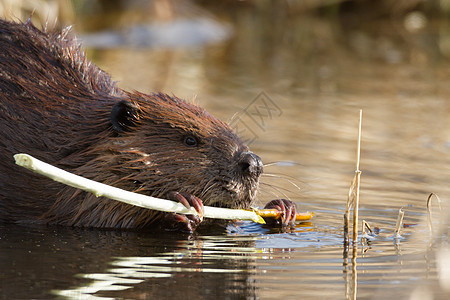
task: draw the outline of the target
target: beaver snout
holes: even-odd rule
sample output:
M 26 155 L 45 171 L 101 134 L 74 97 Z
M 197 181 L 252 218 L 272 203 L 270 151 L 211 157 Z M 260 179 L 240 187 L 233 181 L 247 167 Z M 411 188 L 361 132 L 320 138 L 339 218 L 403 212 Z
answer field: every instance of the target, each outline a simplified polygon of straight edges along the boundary
M 247 177 L 251 177 L 257 179 L 263 172 L 263 164 L 261 158 L 257 155 L 251 152 L 242 152 L 239 157 L 238 166 L 239 170 L 242 174 L 243 176 Z

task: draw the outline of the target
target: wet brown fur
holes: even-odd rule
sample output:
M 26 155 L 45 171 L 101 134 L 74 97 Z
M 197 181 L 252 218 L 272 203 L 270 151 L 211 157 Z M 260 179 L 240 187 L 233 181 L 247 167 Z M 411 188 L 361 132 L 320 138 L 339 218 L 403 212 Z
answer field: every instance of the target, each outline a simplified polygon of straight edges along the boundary
M 207 205 L 226 207 L 249 207 L 254 200 L 257 191 L 259 176 L 247 177 L 238 172 L 239 156 L 248 149 L 225 123 L 215 118 L 199 107 L 172 96 L 161 94 L 146 95 L 136 92 L 131 93 L 118 88 L 108 75 L 86 59 L 79 45 L 67 30 L 60 33 L 41 32 L 30 23 L 23 24 L 0 21 L 0 220 L 18 222 L 26 221 L 79 226 L 126 228 L 152 227 L 158 222 L 161 214 L 92 195 L 54 182 L 14 165 L 12 154 L 24 152 L 69 171 L 101 182 L 132 191 L 164 198 L 169 191 L 185 192 L 197 196 Z M 111 112 L 121 100 L 135 108 L 130 120 L 122 130 L 115 130 L 111 120 Z M 189 147 L 182 142 L 187 135 L 195 137 L 198 142 L 197 147 Z

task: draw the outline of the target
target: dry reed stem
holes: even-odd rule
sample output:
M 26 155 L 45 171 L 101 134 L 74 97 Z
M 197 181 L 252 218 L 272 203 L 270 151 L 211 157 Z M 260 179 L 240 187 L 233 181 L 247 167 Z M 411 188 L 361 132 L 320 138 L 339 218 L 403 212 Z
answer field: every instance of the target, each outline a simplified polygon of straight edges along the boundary
M 398 217 L 397 219 L 396 228 L 394 232 L 394 238 L 397 239 L 401 237 L 400 233 L 401 229 L 401 228 L 403 224 L 404 213 L 403 208 L 400 208 L 399 211 Z
M 364 220 L 362 220 L 362 235 L 364 236 L 366 233 L 366 229 L 368 230 L 369 234 L 373 236 L 374 235 L 373 231 L 370 226 L 369 223 Z
M 353 201 L 353 195 L 355 182 L 355 178 L 353 178 L 349 191 L 347 200 L 346 205 L 346 209 L 344 215 L 344 247 L 347 248 L 349 243 L 349 236 L 350 210 L 351 205 L 352 207 Z
M 350 212 L 350 208 L 353 203 L 353 233 L 352 237 L 353 241 L 353 246 L 356 247 L 357 243 L 358 235 L 358 231 L 357 227 L 359 214 L 358 215 L 359 210 L 360 180 L 361 173 L 360 168 L 360 155 L 361 147 L 362 125 L 362 110 L 360 110 L 360 115 L 358 133 L 357 150 L 357 154 L 355 175 L 353 179 L 349 190 L 348 197 L 346 205 L 346 210 L 344 214 L 344 248 L 348 247 L 349 243 L 349 226 Z
M 355 247 L 357 244 L 358 235 L 358 231 L 357 227 L 359 214 L 359 208 L 360 186 L 360 178 L 361 174 L 360 167 L 360 152 L 361 146 L 362 124 L 362 110 L 360 110 L 359 128 L 358 133 L 357 156 L 356 168 L 355 175 L 355 200 L 353 203 L 353 246 Z
M 374 236 L 374 233 L 369 224 L 369 223 L 364 220 L 362 220 L 361 237 L 361 242 L 362 246 L 364 246 L 369 243 L 367 242 L 371 239 L 369 238 Z M 367 249 L 366 250 L 362 249 L 362 253 L 364 253 Z M 368 233 L 366 231 L 367 229 Z
M 349 242 L 349 214 L 350 213 L 346 212 L 344 214 L 344 248 L 347 249 Z
M 433 195 L 435 196 L 438 201 L 439 209 L 441 213 L 442 210 L 441 201 L 439 197 L 434 193 L 430 193 L 427 199 L 427 222 L 430 235 L 433 235 L 432 219 L 431 206 L 431 200 Z

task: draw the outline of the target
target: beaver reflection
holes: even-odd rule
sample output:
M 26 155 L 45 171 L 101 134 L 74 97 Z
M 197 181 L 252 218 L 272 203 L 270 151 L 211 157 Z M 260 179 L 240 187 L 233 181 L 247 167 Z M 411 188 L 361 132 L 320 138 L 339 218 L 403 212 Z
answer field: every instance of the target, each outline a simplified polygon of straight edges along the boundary
M 234 208 L 249 208 L 255 201 L 263 166 L 261 159 L 250 151 L 227 124 L 214 117 L 200 107 L 175 97 L 160 93 L 149 95 L 121 90 L 106 73 L 87 60 L 79 45 L 67 30 L 60 33 L 42 32 L 30 23 L 14 23 L 0 20 L 0 127 L 3 131 L 0 140 L 0 220 L 16 222 L 27 221 L 74 226 L 120 228 L 155 228 L 193 232 L 202 221 L 201 215 L 204 205 Z M 25 152 L 45 161 L 79 175 L 127 190 L 181 202 L 187 207 L 193 206 L 201 216 L 189 216 L 151 211 L 105 199 L 59 184 L 24 171 L 13 165 L 12 154 Z M 295 213 L 295 204 L 285 200 L 274 200 L 266 206 L 281 209 L 286 216 L 281 223 L 290 224 Z

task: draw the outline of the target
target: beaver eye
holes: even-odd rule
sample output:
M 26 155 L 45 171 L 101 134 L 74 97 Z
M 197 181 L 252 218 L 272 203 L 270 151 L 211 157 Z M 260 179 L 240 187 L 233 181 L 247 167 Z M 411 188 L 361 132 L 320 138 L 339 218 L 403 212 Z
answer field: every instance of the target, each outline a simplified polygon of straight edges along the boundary
M 190 135 L 189 135 L 185 137 L 184 136 L 184 141 L 183 141 L 186 146 L 193 147 L 198 145 L 198 143 L 196 138 Z

